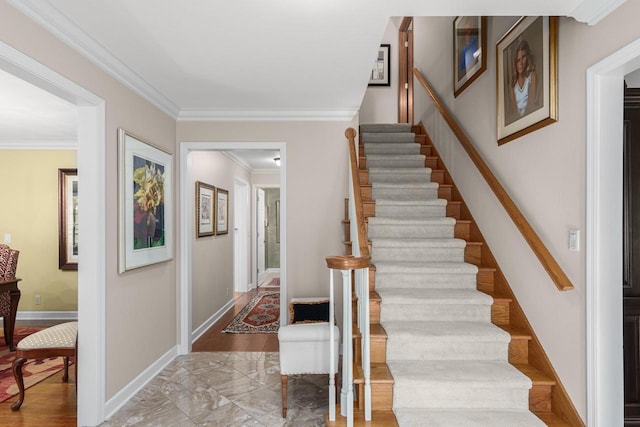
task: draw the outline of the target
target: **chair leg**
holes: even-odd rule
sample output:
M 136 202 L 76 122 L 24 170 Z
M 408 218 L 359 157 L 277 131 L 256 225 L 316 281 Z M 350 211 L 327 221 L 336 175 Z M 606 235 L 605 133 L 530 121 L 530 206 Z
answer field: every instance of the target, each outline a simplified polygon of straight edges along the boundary
M 64 371 L 62 379 L 63 382 L 68 382 L 68 381 L 69 357 L 67 356 L 63 358 L 64 362 Z
M 27 360 L 23 357 L 16 357 L 12 365 L 12 369 L 16 383 L 19 389 L 19 398 L 16 402 L 12 404 L 11 409 L 15 411 L 15 410 L 19 410 L 24 400 L 25 393 L 24 380 L 23 381 L 22 367 Z
M 281 375 L 282 387 L 282 413 L 283 418 L 286 418 L 287 414 L 287 379 L 288 379 L 287 375 Z

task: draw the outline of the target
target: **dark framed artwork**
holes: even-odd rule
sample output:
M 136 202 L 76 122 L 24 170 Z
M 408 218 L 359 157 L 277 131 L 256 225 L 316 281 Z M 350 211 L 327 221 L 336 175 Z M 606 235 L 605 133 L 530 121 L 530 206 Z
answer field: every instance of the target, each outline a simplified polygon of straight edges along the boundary
M 497 133 L 499 145 L 510 141 L 558 121 L 558 77 L 557 73 L 558 21 L 556 17 L 523 17 L 499 40 L 496 47 L 497 91 Z
M 58 169 L 59 209 L 59 269 L 64 270 L 78 270 L 78 188 L 77 169 Z
M 453 24 L 453 79 L 454 97 L 456 97 L 463 91 L 486 70 L 486 17 L 472 16 L 459 16 L 454 19 Z
M 390 44 L 381 44 L 376 57 L 371 73 L 368 85 L 371 86 L 390 86 Z
M 119 128 L 118 134 L 119 140 L 118 179 L 119 219 L 118 223 L 119 235 L 119 273 L 133 269 L 173 259 L 173 162 L 171 154 Z
M 229 212 L 229 200 L 228 191 L 218 188 L 216 190 L 216 235 L 228 234 L 229 228 L 229 220 L 228 216 Z
M 198 181 L 197 180 L 196 185 L 196 237 L 214 236 L 215 232 L 215 187 L 211 185 Z

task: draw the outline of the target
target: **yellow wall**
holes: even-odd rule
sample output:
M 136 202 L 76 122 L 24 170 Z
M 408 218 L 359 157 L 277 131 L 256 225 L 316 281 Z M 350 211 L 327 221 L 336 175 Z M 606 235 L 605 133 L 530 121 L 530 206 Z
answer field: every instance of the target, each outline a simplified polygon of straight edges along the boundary
M 3 201 L 0 211 L 0 243 L 4 241 L 5 233 L 11 233 L 11 247 L 20 251 L 17 274 L 22 280 L 19 284 L 22 293 L 18 311 L 77 311 L 77 271 L 59 271 L 58 264 L 58 168 L 76 168 L 76 152 L 72 150 L 0 150 L 0 197 Z M 41 304 L 34 305 L 35 294 L 41 295 Z

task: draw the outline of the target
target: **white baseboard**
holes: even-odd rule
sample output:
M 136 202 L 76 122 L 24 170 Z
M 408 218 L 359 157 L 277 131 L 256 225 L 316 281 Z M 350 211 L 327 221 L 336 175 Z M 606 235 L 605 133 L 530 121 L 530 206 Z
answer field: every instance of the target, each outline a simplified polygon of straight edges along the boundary
M 78 320 L 78 311 L 18 311 L 16 315 L 16 320 Z
M 223 316 L 227 311 L 233 307 L 235 303 L 234 299 L 231 299 L 220 309 L 195 330 L 192 333 L 192 342 L 194 342 L 201 336 Z
M 267 269 L 266 269 L 265 273 L 278 273 L 279 275 L 280 271 L 280 268 L 269 268 Z
M 108 419 L 112 416 L 139 391 L 151 380 L 155 377 L 172 361 L 177 357 L 177 347 L 176 345 L 146 369 L 132 381 L 123 388 L 105 403 L 105 411 L 106 419 Z

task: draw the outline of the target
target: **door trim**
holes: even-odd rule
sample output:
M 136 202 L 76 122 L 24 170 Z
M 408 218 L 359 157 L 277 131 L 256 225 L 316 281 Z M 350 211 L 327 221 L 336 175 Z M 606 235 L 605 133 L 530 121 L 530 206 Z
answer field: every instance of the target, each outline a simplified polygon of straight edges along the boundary
M 624 425 L 624 385 L 622 342 L 622 194 L 623 86 L 624 76 L 640 67 L 640 40 L 636 40 L 586 70 L 587 141 L 586 162 L 586 292 L 587 390 L 587 426 L 596 426 Z

